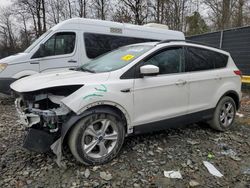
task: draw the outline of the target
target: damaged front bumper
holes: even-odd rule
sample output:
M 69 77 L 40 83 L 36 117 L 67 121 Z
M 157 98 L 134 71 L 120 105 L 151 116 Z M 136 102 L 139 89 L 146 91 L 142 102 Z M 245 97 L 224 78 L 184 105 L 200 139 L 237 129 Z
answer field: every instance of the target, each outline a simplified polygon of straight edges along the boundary
M 51 145 L 55 142 L 58 136 L 57 134 L 53 134 L 45 132 L 45 131 L 33 128 L 29 128 L 23 144 L 23 147 L 31 151 L 39 152 L 40 153 L 44 153 L 50 151 L 50 149 Z
M 23 111 L 21 106 L 22 100 L 21 98 L 17 98 L 15 101 L 15 105 L 17 112 L 19 116 L 20 122 L 23 126 L 27 127 L 31 127 L 31 126 L 40 122 L 40 116 L 32 113 L 26 113 Z
M 60 138 L 61 134 L 61 127 L 67 116 L 71 111 L 64 105 L 60 102 L 61 96 L 46 95 L 35 96 L 34 100 L 26 100 L 21 97 L 16 99 L 15 104 L 18 114 L 20 118 L 20 123 L 26 127 L 27 133 L 24 142 L 23 147 L 29 150 L 37 152 L 47 152 L 51 149 L 51 145 L 58 139 Z M 40 106 L 45 105 L 42 103 L 48 103 L 48 99 L 50 103 L 50 109 L 39 109 Z

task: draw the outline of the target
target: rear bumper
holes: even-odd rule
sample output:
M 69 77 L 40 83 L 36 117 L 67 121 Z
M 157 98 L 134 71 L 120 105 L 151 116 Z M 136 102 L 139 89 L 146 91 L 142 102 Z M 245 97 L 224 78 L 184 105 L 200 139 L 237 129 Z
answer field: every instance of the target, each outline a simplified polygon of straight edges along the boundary
M 9 94 L 11 93 L 10 85 L 15 81 L 17 80 L 13 78 L 0 78 L 0 93 Z

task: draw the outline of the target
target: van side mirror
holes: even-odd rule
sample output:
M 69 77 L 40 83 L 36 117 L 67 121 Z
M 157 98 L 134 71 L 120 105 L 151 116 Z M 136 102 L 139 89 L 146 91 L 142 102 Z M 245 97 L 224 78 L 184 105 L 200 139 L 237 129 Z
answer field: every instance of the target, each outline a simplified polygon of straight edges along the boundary
M 159 74 L 159 67 L 158 67 L 154 65 L 145 65 L 140 67 L 140 72 L 142 76 L 155 76 Z

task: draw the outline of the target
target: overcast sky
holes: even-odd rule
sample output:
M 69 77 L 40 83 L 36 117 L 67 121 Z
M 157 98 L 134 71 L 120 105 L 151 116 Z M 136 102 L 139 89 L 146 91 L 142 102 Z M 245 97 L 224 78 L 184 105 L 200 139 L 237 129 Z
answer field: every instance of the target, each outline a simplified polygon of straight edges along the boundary
M 11 4 L 11 0 L 0 0 L 0 7 L 3 7 Z

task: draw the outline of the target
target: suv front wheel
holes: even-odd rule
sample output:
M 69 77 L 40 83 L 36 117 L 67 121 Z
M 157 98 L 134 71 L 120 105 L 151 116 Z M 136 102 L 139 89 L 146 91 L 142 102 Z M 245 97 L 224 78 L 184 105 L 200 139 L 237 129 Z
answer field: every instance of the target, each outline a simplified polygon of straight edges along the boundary
M 114 158 L 118 153 L 123 143 L 125 135 L 125 130 L 121 118 L 108 114 L 92 114 L 82 119 L 75 125 L 70 133 L 69 140 L 68 144 L 71 151 L 74 156 L 78 161 L 87 165 L 97 165 L 102 164 L 108 162 Z
M 235 102 L 231 97 L 227 96 L 224 96 L 219 102 L 215 110 L 213 119 L 209 122 L 210 126 L 216 130 L 221 131 L 225 131 L 233 127 L 236 113 L 236 106 Z

